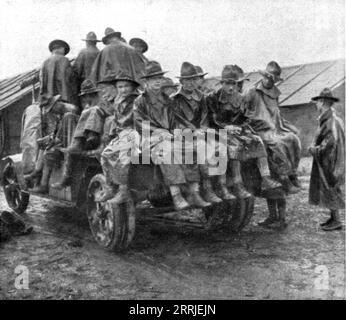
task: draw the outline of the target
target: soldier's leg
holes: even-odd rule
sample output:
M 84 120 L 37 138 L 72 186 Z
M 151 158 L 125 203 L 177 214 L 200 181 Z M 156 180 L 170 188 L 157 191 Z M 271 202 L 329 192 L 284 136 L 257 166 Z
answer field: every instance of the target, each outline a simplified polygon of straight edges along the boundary
M 274 223 L 279 220 L 279 216 L 277 210 L 277 204 L 276 200 L 270 199 L 267 198 L 267 205 L 269 213 L 269 216 L 264 220 L 258 223 L 258 225 L 265 227 L 272 225 Z
M 281 183 L 278 182 L 273 180 L 270 176 L 270 172 L 268 162 L 266 157 L 260 157 L 262 158 L 257 158 L 257 166 L 259 170 L 260 174 L 262 178 L 261 185 L 261 191 L 265 191 L 281 187 Z
M 48 193 L 48 187 L 51 171 L 52 169 L 46 161 L 44 161 L 40 183 L 32 189 L 30 189 L 30 191 L 38 193 Z
M 89 115 L 86 121 L 84 129 L 85 130 L 86 142 L 86 149 L 89 150 L 96 149 L 100 143 L 100 139 L 103 131 L 104 123 L 106 115 L 102 110 L 102 109 L 97 106 L 95 106 L 90 108 Z
M 113 139 L 101 154 L 101 162 L 102 168 L 106 177 L 107 187 L 98 201 L 106 201 L 114 197 L 114 201 L 118 203 L 126 202 L 130 197 L 128 182 L 129 170 L 133 153 L 137 147 L 136 140 L 134 136 L 136 134 L 135 130 L 129 129 L 120 133 L 119 137 Z
M 239 198 L 248 198 L 252 196 L 245 188 L 241 174 L 241 164 L 239 160 L 235 159 L 230 159 L 229 164 L 230 171 L 233 184 L 232 190 L 234 195 Z
M 281 231 L 287 227 L 286 218 L 286 199 L 284 198 L 280 199 L 277 199 L 277 207 L 279 218 L 279 226 L 278 226 Z
M 73 164 L 74 159 L 74 155 L 70 153 L 65 153 L 64 169 L 62 179 L 60 182 L 55 183 L 51 185 L 52 188 L 60 190 L 65 188 L 66 187 L 71 185 L 72 184 Z

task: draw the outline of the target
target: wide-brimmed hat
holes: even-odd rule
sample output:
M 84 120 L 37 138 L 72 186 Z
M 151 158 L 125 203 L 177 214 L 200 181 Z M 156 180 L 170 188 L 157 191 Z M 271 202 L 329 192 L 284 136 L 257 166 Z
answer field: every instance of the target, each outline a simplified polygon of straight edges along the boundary
M 143 53 L 147 51 L 148 49 L 148 45 L 143 39 L 139 38 L 133 38 L 129 41 L 129 45 L 134 46 L 137 44 L 139 44 L 143 49 Z
M 241 77 L 241 73 L 239 71 L 238 67 L 234 65 L 226 65 L 223 67 L 220 83 L 230 81 L 237 82 L 241 82 L 245 80 L 244 77 Z
M 202 77 L 203 77 L 209 73 L 204 73 L 203 69 L 199 66 L 196 65 L 195 67 L 197 71 L 199 76 Z
M 84 41 L 88 41 L 101 42 L 101 40 L 98 40 L 96 34 L 92 31 L 90 31 L 86 36 L 86 38 L 81 40 Z
M 197 70 L 195 66 L 192 64 L 188 62 L 183 62 L 181 67 L 180 76 L 176 78 L 185 79 L 193 78 L 201 76 L 200 75 Z
M 239 79 L 240 83 L 242 81 L 250 81 L 250 79 L 246 77 L 242 68 L 241 68 L 237 65 L 233 65 L 234 69 L 238 74 L 239 75 Z
M 98 81 L 98 84 L 111 84 L 115 85 L 117 81 L 128 81 L 132 82 L 135 86 L 139 86 L 141 84 L 137 81 L 125 71 L 120 70 L 118 73 L 111 73 L 105 76 L 102 80 Z
M 169 77 L 164 77 L 163 81 L 161 85 L 161 88 L 168 88 L 170 87 L 175 88 L 179 86 L 179 84 L 175 84 L 172 79 L 168 78 Z
M 265 70 L 260 70 L 259 73 L 263 75 L 270 76 L 274 79 L 275 82 L 279 81 L 283 81 L 284 80 L 280 77 L 281 73 L 281 68 L 277 62 L 273 61 L 272 61 L 270 62 L 269 62 Z
M 311 99 L 311 100 L 316 101 L 322 99 L 333 100 L 331 101 L 338 102 L 339 100 L 339 98 L 333 96 L 332 91 L 328 88 L 324 88 L 321 92 L 319 96 L 316 96 Z
M 87 79 L 83 81 L 81 85 L 81 90 L 79 96 L 84 96 L 84 95 L 96 93 L 100 91 L 100 89 L 96 87 L 96 86 L 92 80 L 88 79 Z
M 163 71 L 160 64 L 156 61 L 150 61 L 146 64 L 145 69 L 145 75 L 140 78 L 150 78 L 155 76 L 159 76 L 164 74 L 168 72 L 169 71 Z
M 120 40 L 121 36 L 121 32 L 117 32 L 113 29 L 109 27 L 108 26 L 105 30 L 105 35 L 102 39 L 102 42 L 105 44 L 107 44 L 107 40 L 112 37 L 115 36 L 119 38 Z
M 53 107 L 56 103 L 57 102 L 61 99 L 61 95 L 57 95 L 53 96 L 46 94 L 44 94 L 39 97 L 39 105 L 42 110 L 44 113 L 48 113 Z
M 66 48 L 65 49 L 65 55 L 67 55 L 68 54 L 70 50 L 70 45 L 69 47 L 68 43 L 63 40 L 57 39 L 54 40 L 50 42 L 48 47 L 51 53 L 55 48 L 62 47 Z

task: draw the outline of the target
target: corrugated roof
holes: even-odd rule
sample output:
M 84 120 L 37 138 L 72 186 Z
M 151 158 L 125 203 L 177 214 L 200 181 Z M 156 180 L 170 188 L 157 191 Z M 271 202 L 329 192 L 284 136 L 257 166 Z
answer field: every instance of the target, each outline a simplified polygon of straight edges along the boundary
M 312 97 L 318 95 L 324 87 L 329 87 L 333 89 L 337 86 L 344 84 L 345 80 L 345 59 L 340 59 L 338 60 L 333 60 L 299 65 L 286 67 L 283 67 L 281 76 L 284 80 L 277 84 L 281 92 L 280 101 L 279 100 L 281 106 L 291 106 L 301 104 L 309 103 Z M 250 81 L 244 81 L 244 91 L 258 83 L 261 78 L 260 72 L 252 72 L 246 75 Z M 215 77 L 207 79 L 211 87 L 219 88 L 220 84 L 218 82 L 220 78 L 218 77 Z
M 0 110 L 4 109 L 27 94 L 31 92 L 33 86 L 28 86 L 22 89 L 20 87 L 19 83 L 32 77 L 39 73 L 39 68 L 32 70 L 15 76 L 10 78 L 6 79 L 0 81 Z M 39 88 L 39 82 L 35 82 L 35 88 Z

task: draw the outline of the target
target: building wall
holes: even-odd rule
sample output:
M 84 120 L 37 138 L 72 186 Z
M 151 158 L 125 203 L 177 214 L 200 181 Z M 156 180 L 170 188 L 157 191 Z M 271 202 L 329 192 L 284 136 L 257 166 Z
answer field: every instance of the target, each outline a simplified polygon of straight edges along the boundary
M 299 105 L 287 107 L 280 107 L 281 114 L 285 119 L 289 121 L 298 128 L 299 132 L 299 137 L 301 141 L 302 149 L 302 156 L 309 156 L 308 147 L 312 144 L 314 137 L 318 124 L 317 120 L 318 114 L 316 108 L 314 104 L 306 104 L 302 105 Z
M 4 144 L 4 148 L 1 156 L 4 156 L 19 153 L 21 152 L 20 146 L 21 126 L 22 115 L 24 111 L 27 106 L 31 105 L 32 101 L 31 94 L 28 94 L 21 99 L 17 101 L 5 109 L 1 111 L 4 122 L 3 121 L 4 127 L 5 138 Z

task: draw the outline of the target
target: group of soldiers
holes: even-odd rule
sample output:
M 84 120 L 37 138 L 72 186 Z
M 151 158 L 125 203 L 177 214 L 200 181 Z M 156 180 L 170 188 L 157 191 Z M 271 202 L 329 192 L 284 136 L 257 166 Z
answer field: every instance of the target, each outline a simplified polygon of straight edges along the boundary
M 254 87 L 243 93 L 243 83 L 248 80 L 238 65 L 225 65 L 221 72 L 220 89 L 216 91 L 207 88 L 202 68 L 189 62 L 182 62 L 178 85 L 165 76 L 165 72 L 157 61 L 148 60 L 143 54 L 149 49 L 147 43 L 139 38 L 131 39 L 128 45 L 119 32 L 107 27 L 102 41 L 106 46 L 100 51 L 96 46 L 99 41 L 94 32 L 89 32 L 85 38 L 86 48 L 81 51 L 72 65 L 65 55 L 71 50 L 64 40 L 54 40 L 48 45 L 52 55 L 43 64 L 40 76 L 40 94 L 39 107 L 42 117 L 42 127 L 40 156 L 35 168 L 26 178 L 31 180 L 39 175 L 39 180 L 33 192 L 47 193 L 51 169 L 49 154 L 52 145 L 65 144 L 58 134 L 67 130 L 63 124 L 65 119 L 70 117 L 75 123 L 73 137 L 66 147 L 64 173 L 60 182 L 53 184 L 51 188 L 62 189 L 72 184 L 74 159 L 93 150 L 100 150 L 100 160 L 108 185 L 97 201 L 106 201 L 113 198 L 118 203 L 126 202 L 130 198 L 129 181 L 129 170 L 134 153 L 142 153 L 145 148 L 149 149 L 153 162 L 159 165 L 165 184 L 169 189 L 176 210 L 183 210 L 192 206 L 204 208 L 216 203 L 237 198 L 247 198 L 253 195 L 245 188 L 241 168 L 243 162 L 252 161 L 258 170 L 258 191 L 263 194 L 281 188 L 286 195 L 299 192 L 301 187 L 297 174 L 300 157 L 301 147 L 297 129 L 280 115 L 278 100 L 280 92 L 275 84 L 281 80 L 281 67 L 274 61 L 269 62 L 265 70 L 261 71 L 262 80 Z M 259 224 L 265 227 L 284 229 L 287 225 L 285 218 L 286 204 L 285 196 L 277 199 L 267 198 L 269 217 Z M 222 128 L 227 134 L 223 140 L 221 134 L 217 137 L 218 147 L 206 155 L 206 160 L 203 164 L 196 162 L 196 155 L 206 148 L 199 148 L 200 144 L 211 144 L 206 133 L 214 128 L 217 136 Z M 175 161 L 178 153 L 174 144 L 177 133 L 184 142 L 181 150 L 184 158 L 190 152 L 194 155 L 193 162 L 188 164 Z M 226 171 L 215 170 L 214 160 L 223 146 L 226 151 L 227 165 Z M 337 213 L 342 204 L 333 209 L 332 219 L 323 226 L 324 230 L 341 228 Z M 334 97 L 322 96 L 315 98 L 331 110 L 330 102 Z M 157 161 L 167 154 L 172 158 L 170 164 Z M 193 134 L 193 141 L 184 140 L 184 134 L 187 130 Z M 321 142 L 317 141 L 312 153 L 316 154 Z M 335 136 L 334 123 L 330 133 Z M 316 196 L 313 203 L 320 204 Z M 143 132 L 150 132 L 149 139 Z M 319 199 L 322 191 L 317 190 Z

